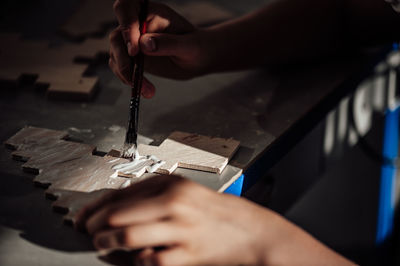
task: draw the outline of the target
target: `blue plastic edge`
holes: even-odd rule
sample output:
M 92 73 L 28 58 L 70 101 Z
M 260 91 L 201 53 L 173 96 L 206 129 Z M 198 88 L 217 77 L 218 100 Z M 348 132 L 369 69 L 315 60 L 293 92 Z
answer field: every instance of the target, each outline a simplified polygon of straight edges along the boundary
M 384 243 L 386 239 L 390 236 L 393 230 L 395 209 L 395 197 L 396 167 L 393 165 L 383 164 L 381 170 L 381 176 L 378 207 L 378 213 L 376 237 L 376 244 L 380 245 Z M 398 107 L 394 110 L 387 110 L 385 118 L 383 146 L 383 155 L 387 158 L 392 159 L 396 159 L 398 156 L 399 132 L 399 116 L 400 108 Z
M 234 195 L 239 196 L 241 196 L 243 185 L 244 178 L 244 174 L 242 174 L 238 179 L 227 188 L 224 192 L 225 193 Z

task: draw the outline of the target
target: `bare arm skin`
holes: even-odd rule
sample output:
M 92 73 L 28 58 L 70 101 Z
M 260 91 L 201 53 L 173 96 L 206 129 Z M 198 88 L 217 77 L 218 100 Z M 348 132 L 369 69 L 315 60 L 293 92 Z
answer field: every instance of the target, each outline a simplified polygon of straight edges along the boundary
M 207 65 L 211 72 L 246 68 L 263 65 L 275 66 L 299 62 L 342 52 L 353 48 L 391 41 L 400 37 L 395 28 L 400 22 L 400 16 L 393 11 L 390 5 L 381 0 L 364 1 L 360 0 L 328 0 L 324 1 L 312 0 L 278 0 L 272 2 L 264 8 L 238 19 L 205 29 L 205 41 L 206 52 L 211 54 L 210 61 Z
M 196 28 L 171 9 L 161 4 L 150 2 L 148 20 L 149 25 L 148 32 L 140 38 L 140 49 L 137 16 L 139 8 L 138 1 L 117 0 L 114 5 L 115 12 L 121 26 L 110 35 L 111 45 L 110 68 L 126 83 L 130 83 L 128 51 L 132 57 L 140 50 L 146 54 L 146 70 L 151 73 L 169 78 L 185 79 L 214 72 L 243 69 L 260 66 L 280 66 L 334 54 L 338 54 L 365 46 L 388 42 L 399 39 L 400 34 L 397 33 L 400 17 L 390 6 L 382 0 L 275 0 L 258 10 L 242 17 L 204 29 Z M 145 84 L 145 91 L 149 87 Z M 154 94 L 154 90 L 148 96 Z

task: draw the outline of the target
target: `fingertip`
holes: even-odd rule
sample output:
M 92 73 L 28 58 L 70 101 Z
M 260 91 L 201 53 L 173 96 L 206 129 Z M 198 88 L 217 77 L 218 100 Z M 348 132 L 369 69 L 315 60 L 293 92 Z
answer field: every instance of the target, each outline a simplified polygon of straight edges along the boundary
M 156 90 L 154 85 L 149 81 L 145 78 L 143 79 L 142 90 L 142 96 L 147 99 L 148 99 L 152 98 L 155 94 L 155 90 Z
M 137 55 L 139 51 L 139 47 L 136 45 L 132 45 L 132 43 L 130 42 L 128 43 L 127 44 L 127 49 L 129 56 L 131 56 L 132 57 Z
M 129 55 L 131 56 L 135 56 L 139 51 L 138 42 L 138 38 L 134 32 L 136 31 L 132 29 L 126 29 L 122 31 L 122 33 L 123 39 L 126 44 L 127 50 Z
M 145 53 L 152 53 L 156 51 L 157 49 L 157 45 L 156 40 L 153 35 L 148 34 L 144 34 L 140 39 L 140 47 L 142 52 Z

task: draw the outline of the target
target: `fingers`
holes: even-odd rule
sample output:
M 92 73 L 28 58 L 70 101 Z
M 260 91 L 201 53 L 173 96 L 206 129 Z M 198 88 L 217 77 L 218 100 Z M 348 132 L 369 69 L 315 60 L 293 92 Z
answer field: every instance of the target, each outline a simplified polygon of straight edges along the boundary
M 142 36 L 140 40 L 140 46 L 143 53 L 150 56 L 165 56 L 186 57 L 196 51 L 194 43 L 192 39 L 187 35 L 162 34 L 158 33 L 149 33 Z
M 120 27 L 110 34 L 110 53 L 109 66 L 116 76 L 127 85 L 132 86 L 131 76 L 132 74 L 132 68 L 131 59 L 126 49 Z M 155 86 L 145 78 L 144 79 L 142 85 L 142 96 L 146 98 L 150 98 L 154 96 L 155 92 Z
M 110 43 L 110 58 L 109 65 L 113 72 L 126 84 L 131 84 L 132 66 L 132 60 L 127 51 L 124 40 L 122 36 L 122 29 L 118 28 L 112 32 L 109 37 Z
M 125 0 L 116 0 L 113 7 L 122 32 L 123 38 L 127 48 L 129 55 L 133 56 L 137 54 L 138 48 L 137 44 L 140 36 L 139 27 L 138 16 L 140 8 L 139 1 Z
M 93 243 L 97 249 L 113 249 L 122 248 L 137 249 L 149 247 L 166 246 L 175 244 L 183 238 L 182 229 L 174 223 L 163 221 L 164 222 L 159 222 L 129 226 L 122 228 L 114 229 L 97 233 L 94 237 Z
M 169 214 L 166 208 L 163 208 L 164 196 L 160 196 L 149 199 L 132 201 L 131 199 L 120 202 L 108 204 L 101 208 L 88 219 L 86 223 L 86 227 L 89 234 L 93 234 L 98 231 L 108 228 L 122 227 L 131 224 L 137 224 L 166 218 Z
M 142 86 L 141 93 L 143 97 L 148 99 L 152 98 L 155 94 L 156 89 L 155 88 L 155 87 L 148 79 L 144 77 L 143 80 Z
M 184 34 L 192 31 L 196 28 L 183 17 L 177 13 L 172 9 L 166 5 L 162 4 L 163 3 L 150 2 L 149 7 L 149 13 L 147 19 L 147 32 L 158 33 Z
M 113 72 L 123 83 L 127 85 L 132 86 L 130 81 L 127 80 L 120 72 L 116 63 L 114 59 L 110 56 L 109 62 L 109 66 L 110 68 Z
M 127 188 L 109 193 L 97 200 L 88 205 L 84 208 L 78 212 L 75 218 L 76 222 L 76 228 L 81 230 L 85 230 L 88 220 L 103 208 L 107 206 L 107 205 L 116 204 L 121 201 L 125 202 L 124 201 L 128 199 L 132 202 L 138 201 L 155 195 L 159 195 L 161 191 L 166 189 L 176 183 L 182 181 L 182 178 L 174 176 L 159 176 L 147 179 L 143 181 L 137 183 Z M 113 209 L 111 208 L 109 211 Z
M 86 229 L 86 222 L 87 218 L 91 216 L 97 209 L 104 205 L 108 202 L 113 200 L 118 194 L 115 193 L 115 191 L 111 191 L 113 192 L 108 193 L 97 200 L 90 203 L 80 210 L 75 216 L 75 225 L 74 223 L 75 228 L 81 231 L 85 231 Z
M 162 265 L 166 266 L 170 265 L 173 266 L 194 265 L 193 257 L 184 247 L 180 246 L 178 246 L 167 249 L 151 254 L 147 260 L 152 262 L 153 264 L 151 265 Z
M 143 81 L 142 86 L 141 93 L 144 98 L 148 99 L 152 98 L 155 94 L 156 89 L 155 88 L 153 84 L 145 77 L 143 77 Z M 110 68 L 117 77 L 124 83 L 129 86 L 132 86 L 132 82 L 129 82 L 120 72 L 112 56 L 110 56 L 109 62 L 109 66 Z

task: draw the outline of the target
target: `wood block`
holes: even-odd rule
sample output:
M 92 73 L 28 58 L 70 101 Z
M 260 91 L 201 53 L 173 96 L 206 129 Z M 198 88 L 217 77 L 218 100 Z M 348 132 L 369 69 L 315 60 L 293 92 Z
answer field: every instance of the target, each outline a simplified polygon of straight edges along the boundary
M 94 60 L 99 52 L 107 53 L 109 49 L 108 38 L 98 39 L 89 39 L 82 43 L 69 43 L 56 47 L 49 47 L 48 41 L 38 41 L 22 40 L 13 34 L 0 34 L 0 78 L 7 80 L 18 80 L 20 76 L 25 74 L 38 76 L 36 82 L 44 84 L 50 84 L 47 90 L 49 98 L 58 98 L 80 100 L 89 100 L 94 94 L 98 80 L 98 77 L 84 77 L 83 75 L 87 68 L 87 64 L 79 64 L 75 62 L 77 58 L 85 58 L 90 60 Z
M 159 146 L 143 145 L 138 145 L 138 150 L 140 155 L 153 155 L 166 163 L 155 172 L 163 174 L 171 174 L 178 167 L 217 173 L 221 173 L 227 164 L 229 160 L 238 148 L 240 143 L 238 141 L 231 139 L 216 138 L 181 132 L 174 132 Z

